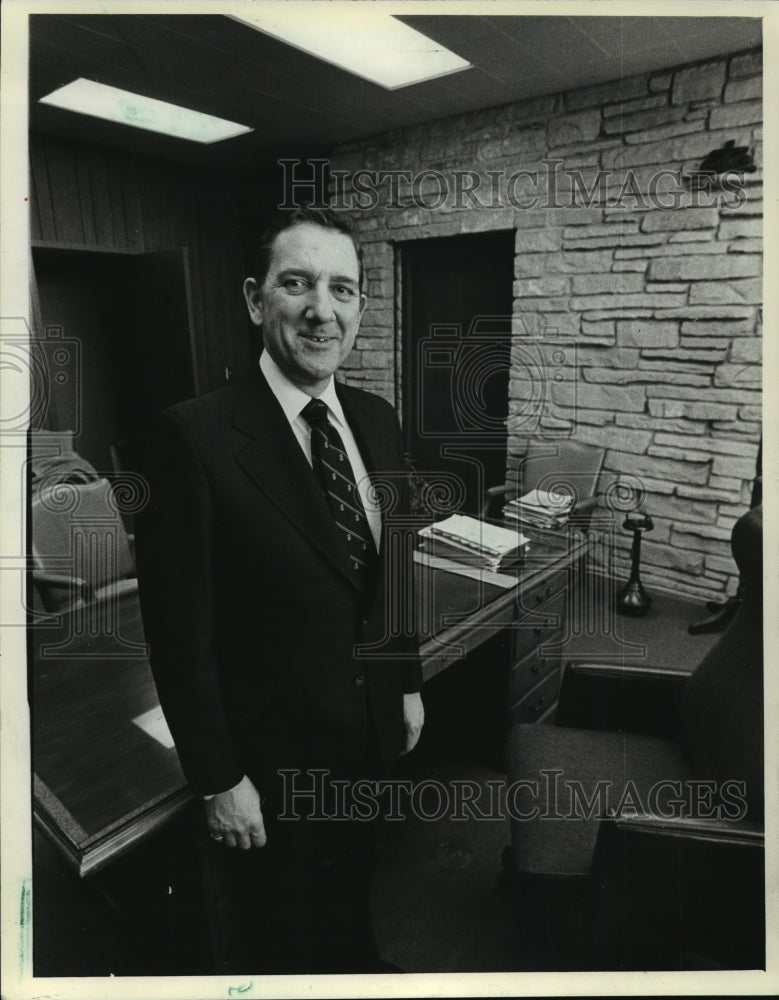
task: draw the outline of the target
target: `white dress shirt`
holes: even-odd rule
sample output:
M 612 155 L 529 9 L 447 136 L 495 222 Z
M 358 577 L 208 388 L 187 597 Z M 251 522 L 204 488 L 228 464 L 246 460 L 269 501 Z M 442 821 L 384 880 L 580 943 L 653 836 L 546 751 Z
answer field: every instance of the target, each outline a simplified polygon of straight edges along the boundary
M 334 376 L 331 376 L 326 388 L 318 398 L 327 405 L 328 418 L 340 435 L 351 466 L 363 504 L 371 533 L 378 552 L 381 538 L 381 516 L 378 508 L 372 499 L 369 477 L 352 431 L 346 419 L 336 393 Z M 287 378 L 266 350 L 262 352 L 259 363 L 260 368 L 271 390 L 281 406 L 287 419 L 308 462 L 312 466 L 311 443 L 311 427 L 301 413 L 311 398 Z

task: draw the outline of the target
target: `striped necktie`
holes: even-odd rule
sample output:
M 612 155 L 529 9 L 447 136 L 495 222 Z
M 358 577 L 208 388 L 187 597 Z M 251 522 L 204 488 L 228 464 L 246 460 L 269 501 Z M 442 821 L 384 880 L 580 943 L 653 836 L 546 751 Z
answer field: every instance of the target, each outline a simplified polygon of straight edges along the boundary
M 337 528 L 344 544 L 348 558 L 363 591 L 367 590 L 371 582 L 376 563 L 377 552 L 354 476 L 353 470 L 339 433 L 329 421 L 327 415 L 327 405 L 319 399 L 313 399 L 302 409 L 302 414 L 311 427 L 311 446 L 313 470 L 327 498 Z

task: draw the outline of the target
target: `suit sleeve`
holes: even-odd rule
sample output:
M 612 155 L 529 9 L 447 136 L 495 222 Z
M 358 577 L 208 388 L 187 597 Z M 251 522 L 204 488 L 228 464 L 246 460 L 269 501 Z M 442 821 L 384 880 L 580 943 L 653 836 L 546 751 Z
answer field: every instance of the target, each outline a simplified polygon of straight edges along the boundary
M 146 638 L 149 645 L 151 665 L 163 711 L 173 736 L 184 773 L 197 794 L 213 794 L 228 789 L 239 782 L 245 773 L 227 721 L 220 690 L 214 618 L 212 497 L 206 473 L 191 434 L 181 416 L 169 411 L 161 419 L 149 451 L 146 473 L 150 492 L 149 501 L 136 523 L 139 590 Z
M 417 660 L 404 663 L 404 681 L 403 692 L 409 694 L 421 691 L 423 680 L 422 665 L 417 653 Z

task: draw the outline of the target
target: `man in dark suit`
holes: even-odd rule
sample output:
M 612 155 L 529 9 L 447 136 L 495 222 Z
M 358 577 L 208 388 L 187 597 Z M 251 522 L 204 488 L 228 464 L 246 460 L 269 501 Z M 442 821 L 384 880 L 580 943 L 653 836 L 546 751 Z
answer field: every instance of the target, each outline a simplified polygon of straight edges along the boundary
M 388 773 L 396 756 L 413 748 L 422 729 L 421 669 L 414 640 L 386 635 L 393 568 L 387 565 L 387 512 L 380 510 L 369 480 L 386 479 L 402 512 L 407 504 L 400 433 L 393 407 L 375 395 L 335 383 L 334 374 L 352 349 L 365 305 L 361 261 L 347 222 L 329 210 L 299 209 L 276 220 L 261 240 L 255 277 L 246 279 L 244 293 L 252 322 L 262 329 L 264 348 L 257 371 L 246 379 L 175 406 L 163 415 L 149 460 L 150 502 L 137 527 L 143 615 L 157 688 L 187 779 L 204 800 L 214 871 L 232 865 L 243 888 L 259 971 L 374 971 L 381 967 L 372 937 L 368 909 L 370 824 L 309 819 L 283 823 L 284 771 L 297 770 L 296 788 L 312 788 L 314 768 L 347 782 Z M 377 658 L 360 656 L 359 644 L 381 647 Z M 330 798 L 311 800 L 309 812 L 326 811 Z

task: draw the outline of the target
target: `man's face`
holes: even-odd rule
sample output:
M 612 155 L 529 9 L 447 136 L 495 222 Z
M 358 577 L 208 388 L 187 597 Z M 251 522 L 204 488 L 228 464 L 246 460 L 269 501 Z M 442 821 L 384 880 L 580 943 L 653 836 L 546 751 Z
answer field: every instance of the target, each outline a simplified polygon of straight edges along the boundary
M 313 395 L 323 391 L 330 377 L 340 366 L 352 349 L 366 299 L 359 291 L 359 268 L 356 250 L 350 236 L 306 221 L 281 232 L 273 243 L 268 272 L 261 287 L 251 278 L 244 283 L 244 292 L 252 321 L 262 328 L 265 348 L 279 367 L 294 384 Z

